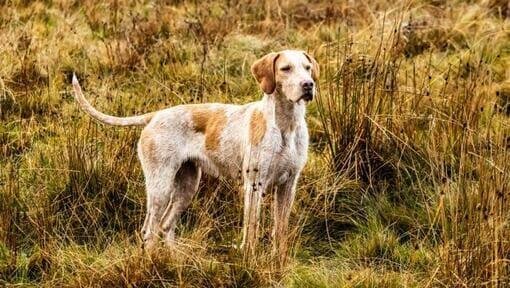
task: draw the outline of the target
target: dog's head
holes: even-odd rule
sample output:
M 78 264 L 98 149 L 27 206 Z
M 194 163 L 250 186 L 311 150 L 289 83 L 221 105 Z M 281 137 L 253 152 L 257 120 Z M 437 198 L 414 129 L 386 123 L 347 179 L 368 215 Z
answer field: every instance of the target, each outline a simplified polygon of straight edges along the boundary
M 264 93 L 270 95 L 276 91 L 291 101 L 296 103 L 302 100 L 307 102 L 312 100 L 316 92 L 316 88 L 319 75 L 319 67 L 315 59 L 303 51 L 295 50 L 285 50 L 277 53 L 269 53 L 258 60 L 252 65 L 251 70 L 254 76 Z

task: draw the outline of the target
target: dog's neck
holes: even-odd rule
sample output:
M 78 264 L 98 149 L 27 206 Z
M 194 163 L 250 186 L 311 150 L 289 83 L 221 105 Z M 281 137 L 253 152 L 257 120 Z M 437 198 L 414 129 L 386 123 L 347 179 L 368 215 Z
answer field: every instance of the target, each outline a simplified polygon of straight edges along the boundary
M 268 117 L 273 117 L 277 127 L 278 127 L 283 134 L 287 134 L 293 132 L 297 126 L 304 122 L 305 111 L 306 109 L 306 105 L 302 99 L 296 103 L 289 100 L 283 95 L 276 92 L 272 94 L 264 94 L 262 101 L 266 110 Z

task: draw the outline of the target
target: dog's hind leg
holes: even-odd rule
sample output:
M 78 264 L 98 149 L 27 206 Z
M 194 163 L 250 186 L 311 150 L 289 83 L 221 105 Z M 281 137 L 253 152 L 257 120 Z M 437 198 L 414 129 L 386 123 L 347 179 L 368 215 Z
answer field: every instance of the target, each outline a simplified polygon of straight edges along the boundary
M 191 202 L 194 195 L 197 192 L 201 176 L 201 168 L 197 163 L 191 160 L 183 162 L 176 174 L 174 183 L 173 192 L 170 200 L 161 219 L 161 226 L 166 245 L 172 245 L 175 237 L 175 227 L 180 216 L 187 208 Z
M 158 243 L 160 235 L 162 231 L 160 226 L 162 217 L 167 206 L 174 192 L 174 180 L 181 163 L 176 149 L 172 149 L 172 143 L 165 142 L 165 147 L 160 146 L 163 141 L 160 138 L 161 133 L 147 128 L 142 131 L 138 146 L 138 154 L 142 167 L 145 178 L 147 197 L 147 213 L 142 230 L 143 244 L 145 249 L 149 250 Z
M 160 225 L 161 220 L 165 210 L 174 192 L 173 183 L 176 173 L 174 167 L 165 167 L 165 168 L 145 173 L 146 175 L 147 201 L 147 213 L 142 230 L 143 236 L 144 248 L 150 250 L 157 244 L 159 236 L 162 231 Z

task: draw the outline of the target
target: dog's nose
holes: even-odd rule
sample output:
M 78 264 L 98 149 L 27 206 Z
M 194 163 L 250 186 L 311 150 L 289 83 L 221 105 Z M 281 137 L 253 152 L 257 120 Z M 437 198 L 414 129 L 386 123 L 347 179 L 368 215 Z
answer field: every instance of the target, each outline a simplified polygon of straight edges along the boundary
M 307 91 L 308 90 L 312 90 L 314 85 L 313 81 L 309 80 L 305 80 L 301 82 L 301 87 L 302 85 L 303 90 Z

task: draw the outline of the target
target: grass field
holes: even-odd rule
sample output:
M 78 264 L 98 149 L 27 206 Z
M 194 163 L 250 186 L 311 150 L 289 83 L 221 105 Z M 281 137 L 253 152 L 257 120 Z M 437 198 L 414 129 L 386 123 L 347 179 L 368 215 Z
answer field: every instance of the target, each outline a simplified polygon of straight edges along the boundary
M 289 0 L 133 1 L 0 0 L 0 286 L 84 287 L 271 287 L 510 287 L 510 70 L 510 7 L 508 1 L 496 0 L 466 1 L 420 0 L 408 2 L 390 1 Z M 140 128 L 116 128 L 98 124 L 80 110 L 71 95 L 70 76 L 76 71 L 88 99 L 100 110 L 116 116 L 134 115 L 184 103 L 219 102 L 240 104 L 259 99 L 262 93 L 250 73 L 250 65 L 261 55 L 286 48 L 298 48 L 312 53 L 321 65 L 320 96 L 308 106 L 307 118 L 310 134 L 309 160 L 298 185 L 297 197 L 292 213 L 290 259 L 285 267 L 277 267 L 269 249 L 270 199 L 265 199 L 262 225 L 264 232 L 255 258 L 247 262 L 233 246 L 241 237 L 242 195 L 239 183 L 206 177 L 194 201 L 178 225 L 178 243 L 175 249 L 163 249 L 151 256 L 141 250 L 140 231 L 145 211 L 144 179 L 135 153 Z

